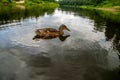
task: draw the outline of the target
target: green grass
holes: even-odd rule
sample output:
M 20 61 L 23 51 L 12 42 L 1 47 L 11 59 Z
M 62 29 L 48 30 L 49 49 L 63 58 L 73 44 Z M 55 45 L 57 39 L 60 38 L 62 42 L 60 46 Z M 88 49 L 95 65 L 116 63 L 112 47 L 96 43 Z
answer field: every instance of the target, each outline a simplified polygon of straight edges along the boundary
M 110 8 L 116 6 L 120 6 L 120 0 L 106 0 L 101 3 L 97 5 L 97 7 L 101 7 Z
M 23 4 L 27 7 L 29 7 L 34 6 L 32 7 L 36 6 L 40 7 L 42 10 L 42 8 L 44 9 L 47 8 L 45 9 L 55 8 L 59 6 L 59 4 L 58 3 L 50 2 L 43 2 L 45 1 L 37 3 L 36 3 L 29 1 L 30 2 L 26 2 Z
M 20 5 L 22 5 L 26 7 L 36 7 L 37 6 L 41 8 L 42 9 L 49 9 L 53 8 L 51 9 L 58 7 L 60 5 L 58 3 L 52 2 L 43 1 L 37 0 L 33 0 L 36 2 L 30 1 L 26 1 L 25 3 L 21 4 L 19 4 Z M 4 6 L 10 6 L 11 5 L 13 6 L 19 5 L 17 4 L 16 3 L 15 1 L 9 2 L 7 1 L 9 0 L 3 0 L 3 2 L 0 2 L 1 7 L 2 6 L 6 5 Z
M 92 9 L 96 8 L 92 5 L 87 5 L 85 6 L 79 6 L 80 8 L 87 9 Z

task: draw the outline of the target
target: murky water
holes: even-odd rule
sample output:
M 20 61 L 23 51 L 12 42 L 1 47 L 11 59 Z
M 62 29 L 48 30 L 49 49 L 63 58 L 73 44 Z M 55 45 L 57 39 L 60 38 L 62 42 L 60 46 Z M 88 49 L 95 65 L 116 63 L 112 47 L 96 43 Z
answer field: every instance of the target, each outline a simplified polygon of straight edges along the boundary
M 11 16 L 6 13 L 7 15 L 0 13 L 0 18 L 1 16 L 0 23 L 0 76 L 0 80 L 118 80 L 120 79 L 119 74 L 119 56 L 118 56 L 120 49 L 119 51 L 120 27 L 120 23 L 110 18 L 110 19 L 99 14 L 99 12 L 92 10 L 93 11 L 78 9 L 69 9 L 64 8 L 60 9 L 56 9 L 51 11 L 43 10 L 36 12 L 26 10 L 22 10 L 22 13 L 21 11 L 16 9 L 16 12 L 12 12 L 9 14 L 16 14 Z M 62 41 L 58 38 L 50 39 L 46 40 L 42 39 L 37 40 L 33 40 L 35 33 L 34 34 L 35 29 L 44 28 L 48 27 L 58 29 L 61 24 L 65 24 L 71 31 L 72 32 L 65 31 L 65 32 L 64 36 L 69 35 L 71 35 L 62 40 Z

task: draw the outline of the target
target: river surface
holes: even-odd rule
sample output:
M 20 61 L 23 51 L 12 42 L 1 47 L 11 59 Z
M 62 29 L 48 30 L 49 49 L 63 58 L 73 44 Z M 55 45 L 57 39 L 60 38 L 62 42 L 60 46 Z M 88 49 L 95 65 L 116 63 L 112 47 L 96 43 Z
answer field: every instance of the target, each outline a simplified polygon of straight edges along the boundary
M 40 10 L 36 12 L 33 10 L 30 11 L 26 9 L 26 10 L 17 9 L 15 10 L 10 9 L 6 10 L 0 12 L 0 80 L 118 80 L 120 79 L 119 68 L 120 63 L 119 60 L 120 42 L 119 44 L 120 36 L 120 22 L 112 17 L 112 18 L 106 17 L 107 13 L 103 15 L 103 12 L 101 12 L 94 10 L 86 10 L 73 8 L 67 9 L 69 8 L 56 8 L 58 9 L 48 11 L 46 10 Z M 35 30 L 41 28 L 48 28 L 46 27 L 58 29 L 61 24 L 63 24 L 67 26 L 71 31 L 65 31 L 64 36 L 62 39 L 58 38 L 51 39 L 45 40 L 47 39 L 42 39 L 32 40 L 35 35 Z M 115 15 L 109 14 L 109 16 L 113 16 Z

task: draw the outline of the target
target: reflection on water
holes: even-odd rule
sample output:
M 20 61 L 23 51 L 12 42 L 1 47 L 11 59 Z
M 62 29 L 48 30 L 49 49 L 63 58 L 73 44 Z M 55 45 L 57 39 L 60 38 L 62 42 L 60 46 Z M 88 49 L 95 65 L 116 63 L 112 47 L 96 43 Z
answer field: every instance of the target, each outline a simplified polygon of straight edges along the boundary
M 41 10 L 41 8 L 37 6 L 32 7 L 28 8 L 30 7 L 23 9 L 22 9 L 12 6 L 0 6 L 0 25 L 10 23 L 12 23 L 17 22 L 15 23 L 22 21 L 23 19 L 35 17 L 36 18 L 45 14 L 45 13 L 50 14 L 55 10 L 53 9 L 46 9 L 42 8 Z
M 61 35 L 59 36 L 58 36 L 61 41 L 65 41 L 69 36 L 70 38 L 70 35 L 64 35 L 66 36 Z M 39 37 L 41 36 L 35 35 L 33 38 L 33 40 L 37 40 L 37 41 L 43 38 Z M 46 38 L 49 39 L 54 39 L 52 38 Z M 56 37 L 55 36 L 55 38 L 56 38 Z
M 107 40 L 114 42 L 113 43 L 113 47 L 117 49 L 119 52 L 120 54 L 120 42 L 119 44 L 120 38 L 120 34 L 119 36 L 120 32 L 120 24 L 119 23 L 115 23 L 114 21 L 114 23 L 109 20 L 106 24 L 108 27 L 106 27 L 106 33 L 105 31 L 106 39 Z M 109 23 L 108 24 L 108 22 L 109 22 Z
M 105 32 L 106 41 L 110 41 L 113 42 L 113 47 L 116 48 L 120 53 L 120 43 L 119 45 L 120 37 L 119 35 L 120 31 L 120 16 L 119 15 L 120 13 L 119 13 L 115 15 L 109 12 L 101 11 L 90 10 L 90 11 L 82 9 L 84 10 L 80 9 L 82 10 L 80 10 L 76 8 L 71 9 L 67 8 L 63 8 L 63 10 L 73 11 L 77 13 L 74 13 L 83 17 L 87 17 L 93 20 L 94 20 L 94 30 L 102 32 Z
M 56 9 L 53 13 L 49 14 L 46 14 L 43 10 L 43 15 L 41 15 L 33 14 L 35 16 L 32 16 L 23 18 L 23 20 L 18 22 L 12 22 L 0 25 L 0 80 L 119 80 L 120 78 L 118 73 L 119 71 L 119 64 L 120 66 L 118 54 L 119 54 L 119 27 L 119 23 L 111 19 L 106 18 L 99 13 L 101 12 L 92 10 L 93 11 L 78 9 L 69 9 L 63 8 L 61 9 Z M 32 39 L 35 35 L 34 30 L 40 28 L 46 28 L 48 27 L 57 29 L 57 27 L 62 24 L 66 24 L 64 25 L 70 26 L 69 27 L 71 31 L 70 33 L 66 31 L 65 32 L 65 36 L 59 36 L 60 41 L 57 38 L 45 40 L 43 39 L 39 39 L 39 37 L 34 37 L 39 40 L 37 41 L 36 41 Z M 28 14 L 32 14 L 33 13 L 26 13 Z M 5 15 L 1 13 L 0 15 Z M 24 16 L 23 14 L 20 18 Z M 37 18 L 33 17 L 36 16 L 37 15 Z M 20 19 L 16 19 L 14 20 L 18 20 Z

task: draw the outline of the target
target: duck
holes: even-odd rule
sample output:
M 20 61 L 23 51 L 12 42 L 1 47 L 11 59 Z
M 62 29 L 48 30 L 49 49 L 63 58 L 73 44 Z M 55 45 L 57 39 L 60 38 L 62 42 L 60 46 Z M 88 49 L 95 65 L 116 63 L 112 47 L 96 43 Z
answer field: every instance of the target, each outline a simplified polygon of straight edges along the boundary
M 68 29 L 66 25 L 62 24 L 61 26 L 60 24 L 59 30 L 57 30 L 53 28 L 48 28 L 36 29 L 35 32 L 36 35 L 33 39 L 37 38 L 48 39 L 59 37 L 63 35 L 64 34 L 64 30 L 70 31 L 70 29 Z

